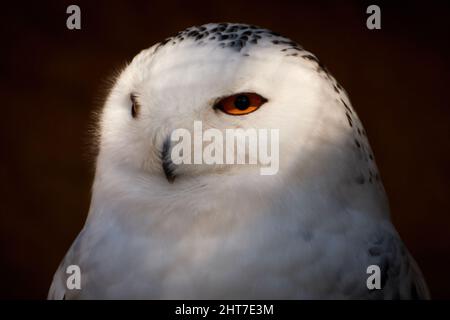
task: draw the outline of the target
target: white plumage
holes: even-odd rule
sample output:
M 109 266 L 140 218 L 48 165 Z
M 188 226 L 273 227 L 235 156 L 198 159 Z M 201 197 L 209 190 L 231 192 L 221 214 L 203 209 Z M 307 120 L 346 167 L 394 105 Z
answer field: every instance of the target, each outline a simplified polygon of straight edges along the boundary
M 105 104 L 99 125 L 99 150 L 90 211 L 85 225 L 55 274 L 48 297 L 55 299 L 126 298 L 215 299 L 268 298 L 279 299 L 386 298 L 425 298 L 429 295 L 419 270 L 405 248 L 390 221 L 388 204 L 364 130 L 343 89 L 314 56 L 290 40 L 264 29 L 238 24 L 210 24 L 188 29 L 138 54 L 119 76 Z M 254 165 L 180 165 L 171 167 L 172 183 L 166 178 L 161 152 L 168 136 L 175 128 L 191 128 L 195 120 L 202 121 L 204 129 L 251 128 L 280 129 L 280 162 L 278 175 L 262 176 Z M 243 116 L 232 116 L 212 109 L 215 99 L 241 92 L 256 92 L 269 100 L 253 113 Z M 381 290 L 367 290 L 367 266 L 380 265 L 383 286 Z M 81 270 L 81 290 L 67 290 L 67 265 L 78 265 Z

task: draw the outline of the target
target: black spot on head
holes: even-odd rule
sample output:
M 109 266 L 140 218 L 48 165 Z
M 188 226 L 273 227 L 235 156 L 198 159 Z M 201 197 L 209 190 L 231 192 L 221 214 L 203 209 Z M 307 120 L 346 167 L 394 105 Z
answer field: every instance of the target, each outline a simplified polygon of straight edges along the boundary
M 237 24 L 219 23 L 221 24 L 205 26 L 207 25 L 190 27 L 183 31 L 178 32 L 174 37 L 168 39 L 167 41 L 172 40 L 174 45 L 179 41 L 190 39 L 201 45 L 207 42 L 205 39 L 209 41 L 217 41 L 216 44 L 222 48 L 231 48 L 237 51 L 241 51 L 241 49 L 248 45 L 257 45 L 259 40 L 278 37 L 280 38 L 273 40 L 273 44 L 280 45 L 282 46 L 283 52 L 290 50 L 300 51 L 301 47 L 293 41 L 282 37 L 280 34 L 252 25 Z M 166 43 L 166 41 L 164 41 L 159 44 L 158 48 Z M 290 53 L 292 57 L 297 55 Z
M 171 38 L 167 38 L 161 42 L 160 45 L 161 46 L 165 45 L 167 43 L 171 40 Z
M 361 146 L 360 142 L 356 139 L 355 140 L 355 145 L 359 148 L 361 148 Z
M 198 32 L 194 30 L 192 31 L 191 31 L 186 35 L 189 37 L 196 37 L 198 34 Z
M 350 116 L 346 111 L 346 116 L 350 127 L 354 127 L 353 126 L 352 120 Z
M 331 76 L 329 74 L 329 71 L 325 65 L 320 62 L 318 64 L 318 70 L 320 70 L 326 74 L 327 76 Z
M 351 109 L 345 102 L 342 98 L 340 99 L 345 108 L 349 111 L 350 114 L 354 114 L 353 113 Z
M 316 62 L 318 62 L 318 60 L 315 56 L 308 54 L 306 55 L 301 56 L 304 58 L 304 59 Z

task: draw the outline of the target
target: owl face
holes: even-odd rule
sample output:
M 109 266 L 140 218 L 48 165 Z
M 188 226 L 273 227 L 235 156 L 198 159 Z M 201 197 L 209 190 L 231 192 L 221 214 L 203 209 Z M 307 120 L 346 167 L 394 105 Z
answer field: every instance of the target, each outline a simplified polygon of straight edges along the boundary
M 318 141 L 322 147 L 335 144 L 342 136 L 342 128 L 349 129 L 343 112 L 332 112 L 341 103 L 335 81 L 319 63 L 315 57 L 293 42 L 267 30 L 245 25 L 231 24 L 209 24 L 205 26 L 190 28 L 138 54 L 118 78 L 105 105 L 101 121 L 101 136 L 99 162 L 106 162 L 110 165 L 128 167 L 152 175 L 164 175 L 170 180 L 175 177 L 206 175 L 214 173 L 237 174 L 260 167 L 261 162 L 254 165 L 204 164 L 175 164 L 171 161 L 170 152 L 176 143 L 170 138 L 173 131 L 182 128 L 189 131 L 194 136 L 194 122 L 201 122 L 203 132 L 212 128 L 224 135 L 227 129 L 279 130 L 279 162 L 280 170 L 296 165 L 315 151 Z M 235 138 L 246 140 L 245 136 Z

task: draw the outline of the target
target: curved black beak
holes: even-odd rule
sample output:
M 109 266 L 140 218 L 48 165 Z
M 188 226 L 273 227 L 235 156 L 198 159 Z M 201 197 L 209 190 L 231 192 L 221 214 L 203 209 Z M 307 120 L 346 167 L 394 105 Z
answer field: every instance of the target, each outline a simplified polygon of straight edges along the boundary
M 170 152 L 171 148 L 171 142 L 170 137 L 167 137 L 164 141 L 162 148 L 161 154 L 160 154 L 163 172 L 164 172 L 165 176 L 169 183 L 173 183 L 175 179 L 176 176 L 174 172 L 175 170 L 175 166 L 173 162 L 172 161 Z

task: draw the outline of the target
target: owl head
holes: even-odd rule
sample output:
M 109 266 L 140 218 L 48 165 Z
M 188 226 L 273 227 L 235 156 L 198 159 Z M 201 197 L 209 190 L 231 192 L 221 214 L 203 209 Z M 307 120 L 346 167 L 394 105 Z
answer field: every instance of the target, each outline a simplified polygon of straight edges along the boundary
M 100 151 L 97 164 L 97 173 L 118 174 L 131 180 L 137 177 L 162 184 L 169 183 L 175 188 L 197 180 L 221 183 L 229 178 L 244 184 L 248 181 L 265 185 L 293 182 L 318 188 L 325 186 L 338 188 L 343 185 L 361 186 L 378 183 L 379 178 L 373 156 L 363 128 L 344 90 L 316 57 L 296 43 L 276 33 L 250 25 L 221 23 L 189 28 L 139 53 L 118 77 L 105 103 L 100 122 Z M 268 142 L 268 154 L 276 149 L 278 162 L 275 174 L 263 176 L 260 169 L 269 165 L 257 159 L 251 163 L 239 164 L 194 162 L 195 155 L 191 152 L 192 163 L 174 163 L 172 156 L 178 142 L 173 137 L 174 131 L 181 129 L 190 133 L 191 140 L 184 145 L 194 145 L 195 123 L 201 123 L 201 132 L 211 131 L 225 135 L 225 130 L 277 130 L 278 136 Z M 253 156 L 247 149 L 240 156 L 250 160 Z M 202 139 L 201 146 L 206 147 L 214 139 Z M 237 134 L 236 139 L 248 142 L 248 136 Z M 278 148 L 271 148 L 270 143 L 276 143 Z M 186 157 L 185 149 L 180 155 Z

